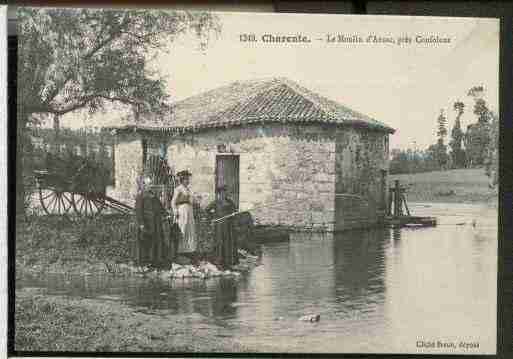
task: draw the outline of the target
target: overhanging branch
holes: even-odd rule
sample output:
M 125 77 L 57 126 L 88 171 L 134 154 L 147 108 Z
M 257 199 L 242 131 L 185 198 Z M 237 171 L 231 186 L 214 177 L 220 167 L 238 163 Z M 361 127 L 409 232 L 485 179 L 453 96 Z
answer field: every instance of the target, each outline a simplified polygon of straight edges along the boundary
M 101 99 L 113 102 L 118 102 L 129 105 L 136 106 L 142 105 L 143 103 L 139 101 L 125 97 L 119 96 L 111 96 L 99 94 L 83 97 L 78 99 L 72 104 L 60 109 L 56 108 L 48 108 L 48 112 L 52 113 L 56 115 L 63 115 L 70 112 L 86 107 L 90 102 L 96 99 Z

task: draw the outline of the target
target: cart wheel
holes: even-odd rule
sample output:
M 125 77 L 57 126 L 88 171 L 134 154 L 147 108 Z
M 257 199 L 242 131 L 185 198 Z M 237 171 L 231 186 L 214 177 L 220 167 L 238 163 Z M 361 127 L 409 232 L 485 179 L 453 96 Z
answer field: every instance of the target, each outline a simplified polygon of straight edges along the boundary
M 77 193 L 73 193 L 72 198 L 72 202 L 75 213 L 80 216 L 84 216 L 90 218 L 100 214 L 104 208 L 105 204 L 104 200 L 93 195 L 87 194 Z
M 46 214 L 51 215 L 57 214 L 60 215 L 67 215 L 72 206 L 72 197 L 70 193 L 47 188 L 39 188 L 39 197 L 41 205 L 46 213 Z

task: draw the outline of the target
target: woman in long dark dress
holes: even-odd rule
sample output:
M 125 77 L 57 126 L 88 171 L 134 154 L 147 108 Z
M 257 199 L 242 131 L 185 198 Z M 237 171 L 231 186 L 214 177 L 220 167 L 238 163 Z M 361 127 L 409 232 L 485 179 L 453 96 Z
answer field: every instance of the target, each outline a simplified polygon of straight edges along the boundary
M 233 201 L 226 196 L 225 186 L 219 186 L 217 189 L 217 196 L 216 200 L 209 204 L 206 209 L 208 212 L 213 213 L 215 217 L 214 221 L 215 225 L 215 256 L 217 261 L 221 263 L 225 267 L 229 267 L 238 263 L 238 258 L 236 238 L 234 234 L 233 224 L 234 216 L 223 218 L 224 217 L 236 213 L 236 207 Z
M 144 184 L 143 191 L 138 193 L 136 199 L 136 216 L 138 227 L 138 256 L 137 260 L 139 265 L 150 265 L 157 268 L 162 266 L 166 260 L 165 242 L 163 226 L 163 219 L 167 214 L 160 201 L 157 195 L 152 189 L 150 180 L 147 178 Z

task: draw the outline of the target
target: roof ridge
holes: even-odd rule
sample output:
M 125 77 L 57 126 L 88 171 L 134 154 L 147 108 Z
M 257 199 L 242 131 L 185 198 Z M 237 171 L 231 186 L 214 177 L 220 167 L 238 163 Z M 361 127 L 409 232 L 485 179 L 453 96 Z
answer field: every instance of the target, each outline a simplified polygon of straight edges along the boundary
M 320 99 L 327 102 L 336 109 L 337 107 L 342 108 L 352 117 L 343 119 L 349 121 L 358 120 L 358 117 L 362 117 L 368 121 L 373 121 L 383 126 L 388 127 L 388 125 L 384 124 L 372 117 L 355 110 L 354 110 L 346 105 L 330 98 L 317 93 L 311 90 L 294 81 L 284 77 L 284 83 L 292 89 L 301 96 L 303 96 L 314 104 L 318 106 L 318 109 L 325 113 L 332 119 L 336 121 L 338 118 L 338 114 L 332 112 L 330 108 L 326 108 L 326 106 L 322 103 L 317 100 Z M 300 89 L 301 93 L 296 90 Z
M 336 120 L 332 113 L 327 109 L 317 100 L 311 97 L 315 97 L 311 91 L 302 86 L 298 83 L 285 77 L 280 77 L 279 79 L 283 84 L 289 88 L 295 93 L 300 96 L 304 98 L 313 104 L 316 109 L 326 114 L 331 120 Z M 317 95 L 318 97 L 322 97 L 321 95 Z M 329 100 L 328 97 L 324 99 Z M 298 91 L 298 87 L 300 90 L 302 91 Z
M 215 87 L 199 93 L 193 94 L 184 98 L 180 100 L 174 101 L 172 105 L 177 105 L 181 103 L 189 100 L 196 97 L 200 96 L 204 96 L 210 93 L 219 91 L 220 89 L 227 88 L 231 87 L 237 84 L 243 84 L 247 83 L 248 84 L 252 83 L 255 84 L 259 82 L 264 83 L 269 82 L 273 82 L 279 79 L 279 77 L 273 76 L 265 77 L 251 79 L 231 81 L 223 85 Z
M 270 77 L 266 80 L 268 78 L 264 78 L 242 81 L 233 81 L 226 86 L 229 86 L 238 83 L 245 82 L 249 82 L 262 81 L 264 84 L 267 83 L 270 85 L 264 85 L 256 91 L 250 96 L 246 97 L 245 100 L 238 102 L 231 106 L 216 112 L 207 118 L 210 119 L 214 119 L 219 116 L 220 113 L 232 111 L 235 108 L 243 106 L 249 103 L 254 99 L 263 93 L 268 91 L 280 85 L 279 77 Z

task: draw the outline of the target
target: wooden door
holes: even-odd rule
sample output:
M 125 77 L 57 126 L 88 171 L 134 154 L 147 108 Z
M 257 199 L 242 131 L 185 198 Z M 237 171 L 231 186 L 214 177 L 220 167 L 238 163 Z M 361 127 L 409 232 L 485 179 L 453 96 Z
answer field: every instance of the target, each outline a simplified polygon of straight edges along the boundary
M 239 155 L 223 154 L 218 154 L 216 157 L 216 187 L 223 185 L 226 187 L 226 195 L 233 201 L 235 205 L 237 210 L 239 209 Z

